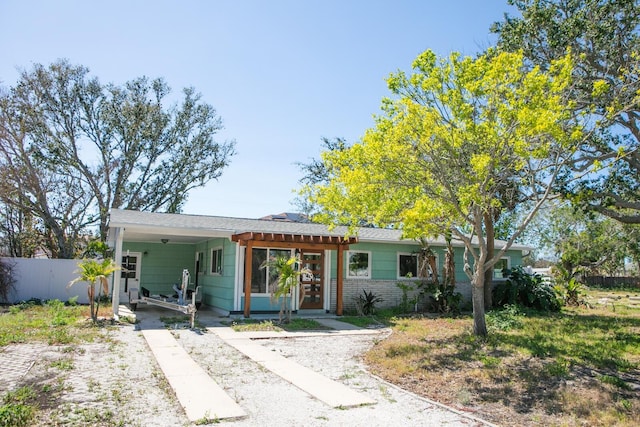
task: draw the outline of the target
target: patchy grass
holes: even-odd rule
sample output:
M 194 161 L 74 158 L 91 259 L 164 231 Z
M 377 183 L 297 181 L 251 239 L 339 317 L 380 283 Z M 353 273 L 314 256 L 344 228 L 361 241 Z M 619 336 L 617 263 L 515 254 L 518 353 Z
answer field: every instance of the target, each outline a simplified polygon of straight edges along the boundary
M 552 315 L 521 311 L 511 308 L 505 312 L 491 313 L 487 316 L 491 334 L 485 340 L 472 334 L 472 320 L 470 316 L 454 318 L 388 318 L 394 332 L 387 340 L 377 344 L 365 357 L 373 372 L 406 389 L 465 411 L 470 411 L 483 418 L 502 425 L 556 425 L 631 426 L 640 425 L 640 310 L 622 304 L 614 308 L 610 305 L 574 308 Z
M 191 324 L 191 317 L 188 315 L 176 315 L 178 316 L 161 317 L 159 318 L 164 324 L 166 328 L 173 329 L 189 329 Z M 202 331 L 206 331 L 206 327 L 202 323 L 198 321 L 197 316 L 194 322 L 194 329 L 198 329 Z
M 363 328 L 373 328 L 382 326 L 384 323 L 372 316 L 371 317 L 365 316 L 345 316 L 336 318 L 336 320 L 351 324 Z
M 268 319 L 264 320 L 250 319 L 241 319 L 228 322 L 223 322 L 223 324 L 230 326 L 235 332 L 260 331 L 269 331 L 278 332 L 287 331 L 291 332 L 295 331 L 314 330 L 325 330 L 332 329 L 312 319 L 294 318 L 288 323 L 279 324 L 277 321 Z
M 7 311 L 0 314 L 0 347 L 13 343 L 46 342 L 51 345 L 91 342 L 101 335 L 101 328 L 90 322 L 89 306 L 66 306 L 59 301 L 51 301 L 41 305 L 28 303 L 12 306 Z M 112 318 L 112 312 L 110 307 L 105 307 L 100 309 L 100 317 L 105 318 Z
M 35 416 L 36 410 L 34 403 L 37 397 L 36 392 L 30 387 L 22 387 L 12 392 L 7 392 L 2 398 L 0 409 L 0 427 L 17 427 L 30 425 Z
M 333 329 L 324 325 L 323 325 L 315 320 L 311 319 L 299 318 L 290 320 L 292 321 L 281 326 L 287 331 L 322 330 L 328 330 Z

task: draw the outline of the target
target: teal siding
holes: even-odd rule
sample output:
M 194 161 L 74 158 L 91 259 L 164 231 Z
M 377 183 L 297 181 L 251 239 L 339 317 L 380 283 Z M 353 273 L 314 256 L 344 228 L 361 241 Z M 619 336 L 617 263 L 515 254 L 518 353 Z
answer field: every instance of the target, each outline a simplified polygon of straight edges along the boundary
M 218 238 L 209 240 L 196 246 L 196 251 L 200 252 L 204 252 L 204 271 L 199 277 L 199 283 L 202 287 L 203 302 L 207 305 L 229 311 L 233 310 L 235 279 L 235 274 L 236 244 L 225 238 Z M 217 274 L 211 273 L 211 253 L 212 249 L 222 247 L 223 251 L 222 274 Z
M 127 242 L 123 243 L 123 252 L 129 251 L 142 253 L 140 285 L 146 287 L 153 294 L 173 294 L 172 285 L 181 281 L 183 269 L 187 268 L 191 275 L 191 284 L 195 282 L 195 265 L 196 253 L 203 252 L 203 272 L 198 275 L 198 283 L 201 287 L 202 301 L 206 305 L 228 311 L 234 311 L 235 286 L 237 281 L 235 261 L 237 244 L 226 238 L 214 238 L 195 245 L 183 244 L 139 243 Z M 397 279 L 397 253 L 406 253 L 417 252 L 420 248 L 419 244 L 359 243 L 350 246 L 351 251 L 366 251 L 371 253 L 371 279 L 377 281 L 386 281 L 393 284 Z M 269 295 L 252 295 L 251 300 L 251 311 L 278 311 L 280 307 L 279 301 L 272 301 Z M 455 247 L 456 282 L 461 283 L 470 282 L 463 270 L 463 248 Z M 222 274 L 211 274 L 211 250 L 218 247 L 223 247 Z M 521 251 L 508 251 L 505 256 L 509 256 L 511 267 L 521 265 L 522 259 Z M 445 247 L 432 247 L 438 258 L 438 273 L 441 275 L 445 251 Z M 331 251 L 331 279 L 336 279 L 336 251 Z M 240 288 L 241 300 L 241 309 L 244 305 L 244 295 Z M 242 283 L 236 285 L 241 288 Z
M 181 283 L 183 269 L 188 268 L 191 275 L 191 281 L 193 281 L 195 249 L 194 245 L 182 244 L 140 243 L 132 242 L 130 243 L 123 243 L 123 252 L 125 255 L 127 250 L 134 252 L 139 252 L 142 254 L 141 259 L 140 286 L 147 288 L 153 294 L 173 294 L 172 286 L 177 283 Z
M 369 243 L 359 243 L 350 246 L 349 251 L 363 251 L 371 253 L 371 280 L 397 280 L 397 261 L 398 253 L 409 253 L 420 251 L 420 245 L 400 244 Z M 457 282 L 470 282 L 464 271 L 464 248 L 455 246 L 454 251 L 455 273 Z M 432 246 L 432 249 L 437 257 L 437 262 L 438 274 L 441 275 L 443 266 L 446 247 Z M 518 250 L 507 251 L 505 255 L 510 258 L 510 263 L 512 267 L 521 265 L 522 261 L 522 252 Z M 332 280 L 336 278 L 336 251 L 332 251 L 331 256 L 331 263 L 332 267 L 331 276 Z M 473 264 L 473 258 L 469 261 Z M 346 267 L 344 275 L 346 279 Z M 345 252 L 345 263 L 346 261 L 346 250 Z
M 280 304 L 279 300 L 272 301 L 269 295 L 252 295 L 250 302 L 251 312 L 260 311 L 280 311 Z M 244 307 L 244 301 L 245 299 L 244 294 L 241 298 L 241 308 Z

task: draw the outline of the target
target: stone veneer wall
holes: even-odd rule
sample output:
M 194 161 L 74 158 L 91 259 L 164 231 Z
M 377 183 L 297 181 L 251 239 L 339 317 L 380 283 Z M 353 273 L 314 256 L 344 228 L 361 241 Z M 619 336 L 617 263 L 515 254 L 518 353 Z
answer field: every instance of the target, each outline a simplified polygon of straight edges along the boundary
M 379 280 L 357 279 L 344 279 L 343 300 L 344 302 L 343 307 L 345 312 L 355 311 L 355 302 L 359 295 L 362 295 L 364 289 L 368 292 L 373 292 L 376 296 L 382 297 L 383 301 L 375 306 L 379 308 L 389 308 L 399 306 L 402 301 L 402 290 L 397 286 L 398 280 Z M 469 282 L 456 283 L 456 291 L 462 293 L 462 305 L 471 301 L 471 287 Z M 331 300 L 330 311 L 335 313 L 336 309 L 336 280 L 332 278 L 331 285 Z M 415 293 L 415 291 L 408 294 L 410 300 Z

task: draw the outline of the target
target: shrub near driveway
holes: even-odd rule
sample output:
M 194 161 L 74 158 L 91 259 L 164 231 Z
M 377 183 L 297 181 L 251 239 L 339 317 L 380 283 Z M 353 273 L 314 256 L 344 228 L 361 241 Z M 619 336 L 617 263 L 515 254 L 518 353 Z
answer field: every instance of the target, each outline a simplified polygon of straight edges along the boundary
M 370 369 L 387 380 L 416 393 L 465 411 L 470 411 L 482 418 L 504 425 L 611 425 L 630 426 L 640 425 L 640 310 L 619 308 L 615 312 L 608 308 L 592 309 L 576 308 L 551 315 L 521 312 L 512 308 L 506 312 L 488 314 L 487 322 L 491 328 L 487 340 L 473 336 L 471 317 L 424 319 L 392 319 L 393 334 L 386 340 L 376 345 L 365 357 Z

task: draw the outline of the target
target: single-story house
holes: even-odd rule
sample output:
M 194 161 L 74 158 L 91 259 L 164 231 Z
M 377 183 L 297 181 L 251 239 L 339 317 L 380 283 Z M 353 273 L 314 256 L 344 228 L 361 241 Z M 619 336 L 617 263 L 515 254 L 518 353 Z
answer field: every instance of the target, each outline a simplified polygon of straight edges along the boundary
M 108 242 L 114 251 L 114 256 L 128 270 L 115 275 L 113 286 L 114 310 L 122 302 L 128 302 L 128 289 L 144 287 L 152 294 L 170 293 L 173 285 L 180 282 L 183 270 L 188 268 L 191 282 L 200 286 L 202 304 L 225 313 L 249 315 L 279 311 L 280 303 L 271 299 L 267 282 L 270 275 L 268 268 L 259 268 L 264 261 L 278 255 L 298 255 L 312 274 L 304 275 L 292 301 L 292 309 L 299 312 L 317 312 L 343 314 L 344 310 L 354 309 L 357 297 L 364 291 L 371 292 L 384 299 L 380 306 L 394 306 L 400 304 L 403 293 L 396 283 L 418 276 L 417 255 L 421 247 L 417 241 L 402 239 L 400 230 L 372 228 L 360 228 L 356 236 L 345 237 L 346 229 L 338 227 L 330 231 L 325 225 L 277 219 L 251 219 L 179 214 L 155 213 L 113 209 L 110 213 Z M 463 244 L 455 241 L 456 290 L 468 301 L 471 296 L 470 284 L 463 270 Z M 496 278 L 500 280 L 502 269 L 520 265 L 523 257 L 531 248 L 514 244 L 496 267 Z M 442 270 L 445 252 L 445 240 L 437 239 L 428 242 L 434 253 L 438 272 Z M 504 242 L 496 241 L 496 249 L 501 248 Z

